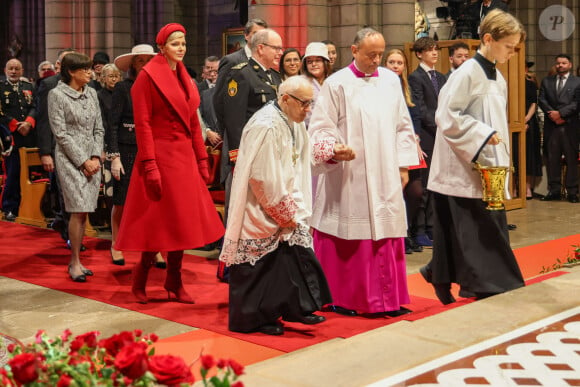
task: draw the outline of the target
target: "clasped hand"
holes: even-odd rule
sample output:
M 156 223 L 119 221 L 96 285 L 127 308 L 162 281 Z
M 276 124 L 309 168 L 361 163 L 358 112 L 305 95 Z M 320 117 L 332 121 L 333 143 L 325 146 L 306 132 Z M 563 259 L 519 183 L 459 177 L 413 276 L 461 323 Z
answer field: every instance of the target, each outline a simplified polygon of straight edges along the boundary
M 98 157 L 92 157 L 91 159 L 87 160 L 82 164 L 81 169 L 81 170 L 86 177 L 89 177 L 99 172 L 100 170 L 101 165 L 100 160 Z
M 353 149 L 345 144 L 335 143 L 333 148 L 334 154 L 332 158 L 333 160 L 338 161 L 349 161 L 353 160 L 356 156 L 356 155 Z

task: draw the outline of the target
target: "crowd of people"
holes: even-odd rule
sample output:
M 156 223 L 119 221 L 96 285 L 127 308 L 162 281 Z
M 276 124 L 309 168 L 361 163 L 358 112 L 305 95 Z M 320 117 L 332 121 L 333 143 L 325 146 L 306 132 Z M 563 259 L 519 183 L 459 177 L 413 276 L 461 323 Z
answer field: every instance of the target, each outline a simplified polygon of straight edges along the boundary
M 72 251 L 68 271 L 71 281 L 84 282 L 94 273 L 80 261 L 87 214 L 95 210 L 100 189 L 111 199 L 111 264 L 125 265 L 124 250 L 142 253 L 133 269 L 132 292 L 138 302 L 147 303 L 146 281 L 152 266 L 167 270 L 164 288 L 181 303 L 195 303 L 182 284 L 181 270 L 185 249 L 219 247 L 218 279 L 229 284 L 229 328 L 234 331 L 283 335 L 283 320 L 317 325 L 326 319 L 314 312 L 324 309 L 349 316 L 392 317 L 409 313 L 405 255 L 432 247 L 432 260 L 419 271 L 443 304 L 452 304 L 451 283 L 460 284 L 460 296 L 481 299 L 525 285 L 511 249 L 505 211 L 488 211 L 482 199 L 481 181 L 472 164 L 510 165 L 506 81 L 495 65 L 508 61 L 527 34 L 515 16 L 501 10 L 489 10 L 479 25 L 480 46 L 474 56 L 461 40 L 449 48 L 450 71 L 445 75 L 435 70 L 441 54 L 437 41 L 427 36 L 415 40 L 412 50 L 421 64 L 415 69 L 409 68 L 410 60 L 400 48 L 387 51 L 383 34 L 369 27 L 357 32 L 350 47 L 351 63 L 340 69 L 336 46 L 332 41 L 309 42 L 303 54 L 297 48 L 284 48 L 283 38 L 262 19 L 251 19 L 244 28 L 245 46 L 222 58 L 207 56 L 197 83 L 182 61 L 186 54 L 186 29 L 178 23 L 166 24 L 156 36 L 156 47 L 141 43 L 112 61 L 101 51 L 92 58 L 71 49 L 61 51 L 55 64 L 45 61 L 39 65 L 36 85 L 21 79 L 24 70 L 18 58 L 7 61 L 1 84 L 0 124 L 8 129 L 14 146 L 3 154 L 6 173 L 1 205 L 6 220 L 16 219 L 20 201 L 18 148 L 38 146 L 44 170 L 50 173 L 55 202 L 53 227 Z M 541 176 L 540 127 L 535 116 L 538 106 L 544 113 L 544 140 L 549 192 L 542 200 L 562 200 L 563 184 L 568 202 L 578 203 L 578 168 L 580 78 L 572 74 L 572 58 L 562 53 L 555 58 L 555 74 L 544 78 L 537 97 L 537 83 L 526 81 L 527 197 L 531 200 L 536 177 Z M 224 186 L 225 210 L 223 219 L 218 215 L 207 186 Z M 206 145 L 222 151 L 217 176 L 211 176 Z M 562 155 L 570 167 L 561 182 Z M 110 171 L 112 182 L 102 181 L 103 169 Z

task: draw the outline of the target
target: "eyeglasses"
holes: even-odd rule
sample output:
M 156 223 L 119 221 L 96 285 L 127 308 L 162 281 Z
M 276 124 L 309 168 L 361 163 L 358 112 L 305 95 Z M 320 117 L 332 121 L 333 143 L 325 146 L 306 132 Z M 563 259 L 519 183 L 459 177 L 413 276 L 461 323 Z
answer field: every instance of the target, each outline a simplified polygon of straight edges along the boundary
M 267 43 L 262 43 L 262 45 L 267 46 L 273 49 L 278 52 L 283 52 L 284 50 L 284 48 L 280 46 L 277 46 L 271 45 Z
M 120 75 L 116 74 L 111 74 L 107 75 L 107 78 L 112 79 L 116 79 L 121 77 Z
M 311 106 L 313 102 L 313 100 L 303 100 L 291 94 L 287 93 L 288 97 L 289 96 L 300 103 L 302 108 L 305 109 Z

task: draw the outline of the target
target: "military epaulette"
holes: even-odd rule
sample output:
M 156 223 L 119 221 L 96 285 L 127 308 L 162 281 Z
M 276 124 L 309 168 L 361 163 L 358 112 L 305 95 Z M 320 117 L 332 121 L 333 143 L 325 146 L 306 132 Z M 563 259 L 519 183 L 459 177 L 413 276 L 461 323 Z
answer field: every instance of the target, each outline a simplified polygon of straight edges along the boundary
M 247 62 L 243 62 L 238 64 L 237 65 L 232 67 L 231 69 L 233 70 L 237 70 L 241 69 L 247 65 L 249 63 Z

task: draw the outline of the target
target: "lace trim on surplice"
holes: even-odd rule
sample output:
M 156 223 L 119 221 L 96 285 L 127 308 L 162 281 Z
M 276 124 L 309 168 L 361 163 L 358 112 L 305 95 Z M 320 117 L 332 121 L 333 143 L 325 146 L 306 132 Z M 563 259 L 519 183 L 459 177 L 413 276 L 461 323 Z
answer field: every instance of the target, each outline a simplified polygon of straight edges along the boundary
M 250 239 L 233 241 L 229 239 L 225 239 L 220 260 L 226 262 L 227 265 L 247 263 L 254 265 L 260 258 L 273 251 L 278 247 L 282 229 L 279 229 L 275 234 L 269 237 L 260 239 Z M 309 232 L 309 227 L 299 223 L 287 240 L 288 244 L 292 246 L 297 245 L 307 248 L 312 248 L 312 237 Z
M 312 149 L 312 155 L 314 164 L 320 164 L 325 162 L 331 159 L 334 155 L 334 145 L 336 141 L 335 139 L 326 139 L 317 142 L 313 144 Z

